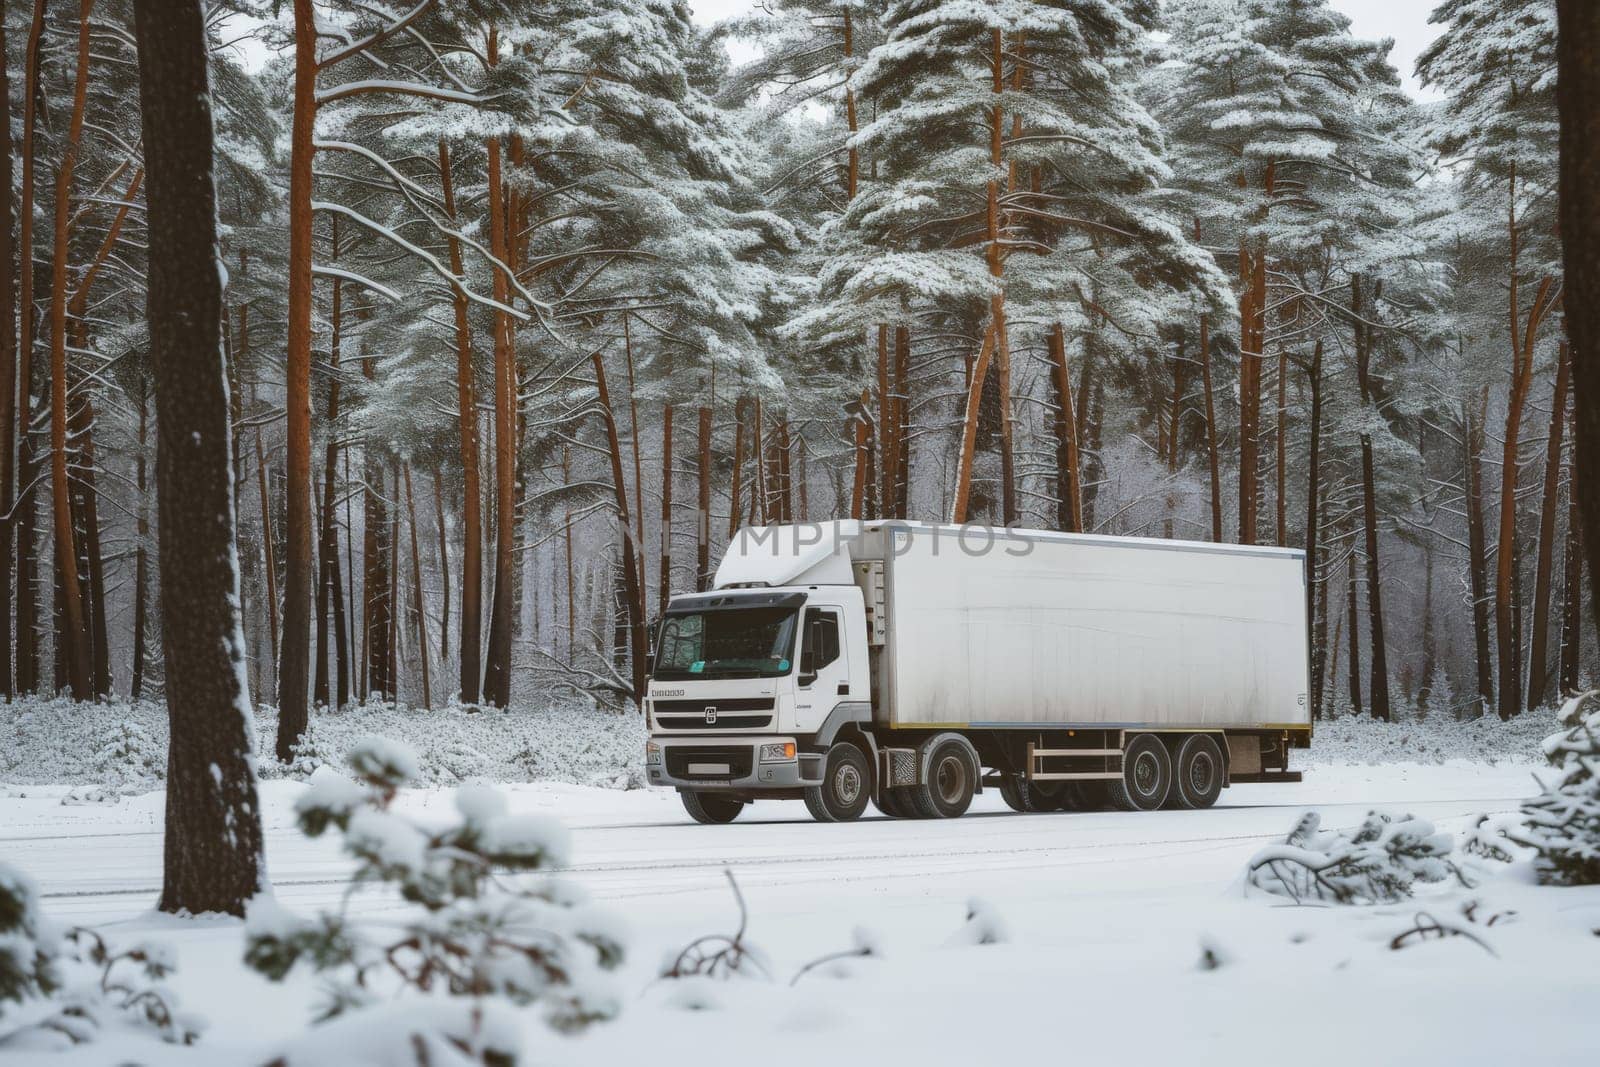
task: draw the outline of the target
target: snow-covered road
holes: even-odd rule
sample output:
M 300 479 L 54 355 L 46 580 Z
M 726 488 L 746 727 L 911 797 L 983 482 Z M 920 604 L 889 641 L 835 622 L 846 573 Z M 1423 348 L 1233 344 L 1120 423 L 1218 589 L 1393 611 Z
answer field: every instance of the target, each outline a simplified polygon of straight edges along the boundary
M 1600 1020 L 1591 1008 L 1600 939 L 1592 936 L 1552 959 L 1551 946 L 1600 926 L 1600 894 L 1495 884 L 1478 893 L 1491 903 L 1532 893 L 1563 904 L 1490 956 L 1466 944 L 1437 943 L 1399 954 L 1381 947 L 1417 907 L 1318 911 L 1244 901 L 1234 882 L 1259 846 L 1282 836 L 1303 807 L 1321 808 L 1326 826 L 1353 827 L 1371 806 L 1401 807 L 1458 832 L 1475 813 L 1511 810 L 1532 788 L 1529 765 L 1313 767 L 1301 785 L 1238 785 L 1210 812 L 1012 814 L 992 791 L 959 821 L 901 821 L 873 816 L 849 825 L 815 825 L 798 803 L 759 804 L 729 827 L 690 824 L 673 794 L 530 784 L 508 787 L 513 810 L 557 815 L 575 829 L 572 877 L 633 925 L 632 965 L 622 974 L 623 1020 L 542 1050 L 548 1062 L 603 1064 L 641 1057 L 664 1063 L 814 1062 L 869 1034 L 899 1035 L 929 1063 L 965 1062 L 1001 1049 L 1115 1056 L 1161 1054 L 1209 1051 L 1257 1062 L 1311 1025 L 1385 1041 L 1365 1062 L 1396 1062 L 1407 1048 L 1423 1060 L 1483 1061 L 1535 1050 L 1515 1026 L 1467 1038 L 1440 1028 L 1472 1026 L 1459 1009 L 1486 1000 L 1498 1011 L 1571 1012 L 1566 1030 L 1541 1036 L 1537 1059 L 1555 1063 L 1600 1045 Z M 177 944 L 184 969 L 175 982 L 187 1005 L 210 1017 L 217 1035 L 255 1033 L 265 1017 L 278 1034 L 302 1021 L 315 987 L 308 981 L 275 987 L 226 965 L 241 949 L 236 924 L 180 924 L 148 913 L 161 877 L 161 794 L 108 805 L 63 803 L 64 788 L 0 788 L 0 854 L 37 878 L 50 915 L 64 922 L 98 924 L 114 937 L 159 933 Z M 752 939 L 768 954 L 777 982 L 722 987 L 714 996 L 728 1011 L 684 1012 L 651 976 L 663 953 L 703 932 L 731 930 L 737 917 L 722 870 L 732 869 L 749 902 Z M 335 905 L 350 867 L 332 840 L 308 841 L 295 830 L 289 810 L 300 785 L 270 781 L 264 788 L 270 873 L 280 901 L 298 911 Z M 885 960 L 851 962 L 852 980 L 817 973 L 790 992 L 788 977 L 811 957 L 848 946 L 855 926 L 868 926 L 885 947 Z M 1011 930 L 1011 944 L 980 949 L 944 948 L 973 896 L 989 900 Z M 1203 976 L 1194 967 L 1202 938 L 1214 938 L 1237 963 Z M 1350 1050 L 1317 1043 L 1295 1050 L 1292 1062 L 1348 1062 Z M 406 808 L 446 812 L 449 790 L 410 793 Z M 399 905 L 375 895 L 356 905 L 370 914 Z M 1336 1002 L 1349 1019 L 1321 1017 Z

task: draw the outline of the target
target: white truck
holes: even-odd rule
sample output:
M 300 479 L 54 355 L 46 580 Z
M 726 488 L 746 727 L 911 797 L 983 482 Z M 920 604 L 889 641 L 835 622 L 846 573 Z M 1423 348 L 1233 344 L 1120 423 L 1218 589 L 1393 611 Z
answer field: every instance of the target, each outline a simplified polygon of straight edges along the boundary
M 658 621 L 646 701 L 648 782 L 677 789 L 690 816 L 703 823 L 728 823 L 756 799 L 803 799 L 818 821 L 852 821 L 872 802 L 890 817 L 959 817 L 986 785 L 1015 810 L 1206 808 L 1230 782 L 1299 780 L 1288 768 L 1288 749 L 1309 743 L 1307 611 L 1303 553 L 1298 550 L 885 520 L 744 528 L 732 541 L 709 591 L 675 596 Z

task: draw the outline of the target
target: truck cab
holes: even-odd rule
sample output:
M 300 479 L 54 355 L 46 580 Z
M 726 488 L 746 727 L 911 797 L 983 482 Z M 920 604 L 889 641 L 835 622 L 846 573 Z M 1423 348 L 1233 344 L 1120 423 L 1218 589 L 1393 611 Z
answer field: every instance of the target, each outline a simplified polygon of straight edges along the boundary
M 870 718 L 871 692 L 865 615 L 861 590 L 852 583 L 726 589 L 674 597 L 659 622 L 646 711 L 651 736 L 646 754 L 649 783 L 682 789 L 692 815 L 705 805 L 734 813 L 754 796 L 799 798 L 822 787 L 828 748 L 843 733 L 853 733 Z M 860 767 L 840 772 L 844 808 L 866 804 L 870 776 Z

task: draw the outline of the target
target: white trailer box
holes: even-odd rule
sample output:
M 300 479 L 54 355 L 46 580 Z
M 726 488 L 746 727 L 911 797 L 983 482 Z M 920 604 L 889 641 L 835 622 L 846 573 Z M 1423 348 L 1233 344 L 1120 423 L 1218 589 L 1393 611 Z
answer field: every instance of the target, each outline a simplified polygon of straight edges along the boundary
M 882 559 L 886 667 L 877 715 L 888 726 L 998 727 L 1079 724 L 1114 727 L 1306 729 L 1309 725 L 1307 628 L 1303 553 L 1297 550 L 1031 531 L 908 526 L 853 540 L 858 562 Z

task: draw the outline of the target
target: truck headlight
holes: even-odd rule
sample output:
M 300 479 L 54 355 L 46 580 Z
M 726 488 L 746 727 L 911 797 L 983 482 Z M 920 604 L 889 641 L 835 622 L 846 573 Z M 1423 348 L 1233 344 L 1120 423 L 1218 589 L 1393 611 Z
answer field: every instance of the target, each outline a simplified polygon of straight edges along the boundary
M 645 757 L 647 765 L 659 765 L 662 761 L 662 754 L 661 747 L 657 742 L 649 741 L 645 747 Z
M 781 762 L 795 759 L 796 747 L 792 741 L 783 743 L 763 744 L 760 749 L 760 762 Z

